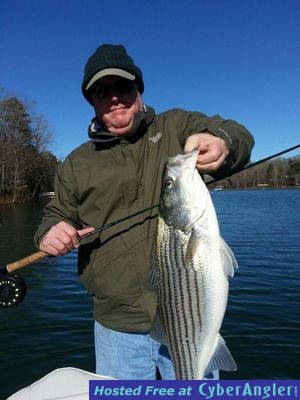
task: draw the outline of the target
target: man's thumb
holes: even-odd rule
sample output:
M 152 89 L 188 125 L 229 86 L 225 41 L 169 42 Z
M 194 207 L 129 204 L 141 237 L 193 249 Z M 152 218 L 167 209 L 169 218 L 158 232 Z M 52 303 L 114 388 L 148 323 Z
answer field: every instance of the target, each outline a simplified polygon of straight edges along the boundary
M 81 237 L 85 235 L 94 231 L 96 229 L 93 227 L 88 227 L 77 231 L 79 237 Z

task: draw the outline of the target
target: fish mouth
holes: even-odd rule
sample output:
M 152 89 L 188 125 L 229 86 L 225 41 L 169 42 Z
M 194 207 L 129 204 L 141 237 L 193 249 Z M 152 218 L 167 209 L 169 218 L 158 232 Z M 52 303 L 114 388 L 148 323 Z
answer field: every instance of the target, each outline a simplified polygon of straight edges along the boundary
M 195 149 L 189 153 L 186 154 L 186 158 L 191 158 L 190 163 L 189 161 L 189 166 L 194 169 L 196 168 L 197 160 L 199 152 L 198 148 Z
M 199 152 L 198 149 L 194 149 L 194 150 L 190 152 L 185 154 L 182 159 L 182 163 L 184 167 L 185 168 L 191 172 L 192 176 L 192 180 L 194 179 L 194 175 L 198 172 L 196 167 L 197 163 L 197 160 Z
M 164 163 L 168 166 L 171 167 L 178 166 L 182 167 L 183 166 L 188 169 L 194 170 L 196 167 L 197 162 L 197 158 L 199 153 L 198 149 L 195 149 L 190 152 L 185 154 L 177 154 L 179 155 L 173 157 L 167 158 Z
M 197 160 L 199 152 L 199 150 L 197 149 L 192 150 L 190 153 L 188 153 L 185 155 L 187 159 L 188 158 L 191 157 L 191 165 L 194 165 L 194 168 L 196 168 Z

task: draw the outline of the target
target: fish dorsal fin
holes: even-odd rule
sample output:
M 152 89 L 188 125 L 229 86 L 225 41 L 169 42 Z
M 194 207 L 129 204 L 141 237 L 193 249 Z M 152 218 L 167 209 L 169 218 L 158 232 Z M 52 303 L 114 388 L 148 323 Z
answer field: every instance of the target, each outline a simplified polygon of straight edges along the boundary
M 224 241 L 222 237 L 220 237 L 220 251 L 223 263 L 224 270 L 227 276 L 233 277 L 234 275 L 234 270 L 239 267 L 236 259 L 232 251 L 225 241 Z
M 218 337 L 218 341 L 213 355 L 211 358 L 205 371 L 205 376 L 209 375 L 212 372 L 216 370 L 233 371 L 237 369 L 236 363 L 235 362 L 228 348 L 227 347 L 225 342 L 221 335 L 219 333 Z

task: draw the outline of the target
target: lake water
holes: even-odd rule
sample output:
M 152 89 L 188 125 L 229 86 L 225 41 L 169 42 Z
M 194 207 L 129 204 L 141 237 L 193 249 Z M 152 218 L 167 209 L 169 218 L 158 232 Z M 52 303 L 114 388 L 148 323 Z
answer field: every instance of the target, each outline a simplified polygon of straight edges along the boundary
M 222 333 L 238 365 L 237 372 L 221 374 L 222 379 L 300 379 L 300 189 L 290 190 L 251 190 L 214 192 L 213 198 L 218 214 L 222 235 L 235 253 L 239 266 L 234 278 L 230 279 L 230 289 L 229 302 L 222 329 Z M 21 388 L 32 383 L 56 368 L 71 366 L 94 372 L 92 301 L 78 281 L 76 266 L 76 251 L 63 257 L 47 259 L 37 264 L 25 268 L 18 273 L 26 280 L 28 292 L 23 302 L 13 309 L 0 310 L 0 400 L 4 399 Z M 0 267 L 36 251 L 31 238 L 41 218 L 41 205 L 19 205 L 14 207 L 0 206 Z

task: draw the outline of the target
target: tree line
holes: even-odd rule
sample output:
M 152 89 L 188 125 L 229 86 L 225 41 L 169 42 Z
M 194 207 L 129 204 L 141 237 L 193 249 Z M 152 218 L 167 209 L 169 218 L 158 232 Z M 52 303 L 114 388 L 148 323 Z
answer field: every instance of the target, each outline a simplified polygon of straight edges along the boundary
M 258 165 L 240 172 L 228 178 L 222 180 L 214 184 L 214 186 L 220 187 L 240 189 L 251 188 L 277 188 L 300 187 L 300 156 L 290 158 L 278 158 Z
M 48 147 L 51 142 L 51 135 L 47 122 L 43 117 L 30 112 L 30 107 L 17 97 L 10 97 L 0 98 L 0 198 L 5 198 L 12 203 L 38 198 L 41 192 L 53 192 L 54 175 L 59 162 L 54 154 L 49 151 Z M 292 187 L 300 187 L 300 156 L 288 159 L 280 158 L 259 165 L 253 168 L 245 170 L 220 181 L 214 185 L 229 188 L 246 188 L 269 187 L 275 188 Z
M 30 107 L 23 101 L 16 97 L 4 97 L 0 99 L 0 197 L 12 203 L 38 198 L 40 193 L 53 190 L 53 179 L 56 168 L 59 163 L 55 155 L 48 150 L 48 146 L 51 141 L 51 134 L 48 127 L 47 121 L 41 116 L 30 112 Z

